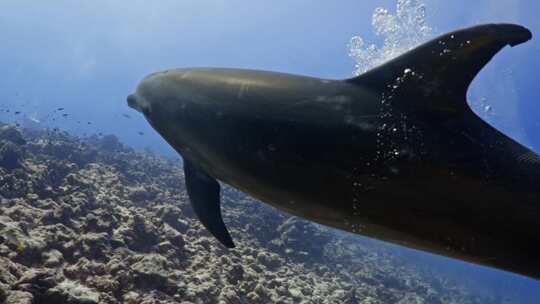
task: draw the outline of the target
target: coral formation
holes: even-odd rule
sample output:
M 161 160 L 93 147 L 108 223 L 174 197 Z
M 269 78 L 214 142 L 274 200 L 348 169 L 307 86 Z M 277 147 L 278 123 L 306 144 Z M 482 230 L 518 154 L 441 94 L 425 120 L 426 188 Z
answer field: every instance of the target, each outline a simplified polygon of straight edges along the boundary
M 12 126 L 1 126 L 0 131 L 0 303 L 221 303 L 489 303 L 489 299 L 473 296 L 465 288 L 401 263 L 399 259 L 383 248 L 373 248 L 357 238 L 352 239 L 322 227 L 284 214 L 251 199 L 228 187 L 222 191 L 224 219 L 235 238 L 237 248 L 229 250 L 220 245 L 198 222 L 189 204 L 183 181 L 183 172 L 180 162 L 133 150 L 124 146 L 113 136 L 77 138 L 62 132 L 28 131 L 21 132 Z

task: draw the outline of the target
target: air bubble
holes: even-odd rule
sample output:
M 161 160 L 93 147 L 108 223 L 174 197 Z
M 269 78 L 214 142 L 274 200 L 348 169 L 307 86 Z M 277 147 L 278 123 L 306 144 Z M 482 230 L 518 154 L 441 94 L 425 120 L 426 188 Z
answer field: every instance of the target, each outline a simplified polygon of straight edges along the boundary
M 375 31 L 376 35 L 382 38 L 383 42 L 381 46 L 367 43 L 359 36 L 352 37 L 349 43 L 349 56 L 353 58 L 356 62 L 354 74 L 358 75 L 368 70 L 402 54 L 409 50 L 426 41 L 432 36 L 432 31 L 431 27 L 427 25 L 426 11 L 424 1 L 398 0 L 395 14 L 393 14 L 386 9 L 382 8 L 377 8 L 372 15 L 372 25 Z

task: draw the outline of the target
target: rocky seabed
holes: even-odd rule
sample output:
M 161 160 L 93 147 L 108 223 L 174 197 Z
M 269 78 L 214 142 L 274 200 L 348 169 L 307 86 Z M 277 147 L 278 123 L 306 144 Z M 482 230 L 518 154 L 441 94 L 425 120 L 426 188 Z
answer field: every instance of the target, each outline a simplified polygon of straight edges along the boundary
M 0 303 L 38 304 L 49 303 L 89 304 L 98 303 L 156 304 L 161 303 L 317 303 L 364 304 L 387 303 L 406 304 L 435 303 L 491 303 L 490 299 L 476 296 L 459 284 L 427 272 L 401 259 L 384 246 L 336 232 L 277 211 L 225 186 L 222 194 L 224 219 L 234 237 L 237 248 L 229 250 L 220 245 L 197 220 L 189 204 L 184 185 L 181 162 L 148 153 L 138 152 L 121 144 L 114 135 L 79 138 L 60 131 L 38 130 L 21 130 L 9 125 L 0 125 Z

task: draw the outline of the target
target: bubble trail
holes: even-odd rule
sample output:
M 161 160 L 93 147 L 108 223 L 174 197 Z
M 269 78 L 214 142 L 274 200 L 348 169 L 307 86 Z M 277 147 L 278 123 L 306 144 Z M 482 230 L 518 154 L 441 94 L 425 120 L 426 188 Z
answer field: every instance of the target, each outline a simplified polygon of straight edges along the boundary
M 376 35 L 383 39 L 382 47 L 374 44 L 367 44 L 362 37 L 358 36 L 352 37 L 349 44 L 349 55 L 356 62 L 355 67 L 354 74 L 359 75 L 403 53 L 432 38 L 432 28 L 427 25 L 425 3 L 421 0 L 397 0 L 396 14 L 391 14 L 386 8 L 376 8 L 372 17 L 372 24 Z

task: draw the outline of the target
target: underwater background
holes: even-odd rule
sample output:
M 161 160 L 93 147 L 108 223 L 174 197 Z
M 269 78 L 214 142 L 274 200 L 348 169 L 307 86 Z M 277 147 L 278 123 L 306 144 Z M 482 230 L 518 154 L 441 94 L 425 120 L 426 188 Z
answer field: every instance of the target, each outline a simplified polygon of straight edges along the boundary
M 224 192 L 224 219 L 238 238 L 238 248 L 228 253 L 201 227 L 190 209 L 184 189 L 180 159 L 138 113 L 126 107 L 126 97 L 147 73 L 174 67 L 210 66 L 261 69 L 336 79 L 346 78 L 367 70 L 439 34 L 478 23 L 511 22 L 527 26 L 535 36 L 532 41 L 511 50 L 502 50 L 478 75 L 468 93 L 469 104 L 483 119 L 538 153 L 540 149 L 540 111 L 537 74 L 540 70 L 539 1 L 453 1 L 417 0 L 316 2 L 278 0 L 274 1 L 207 0 L 201 1 L 66 1 L 26 3 L 6 0 L 0 4 L 0 67 L 0 123 L 0 150 L 0 303 L 301 303 L 540 303 L 540 282 L 524 277 L 413 250 L 329 229 L 289 216 L 257 202 L 228 187 Z

